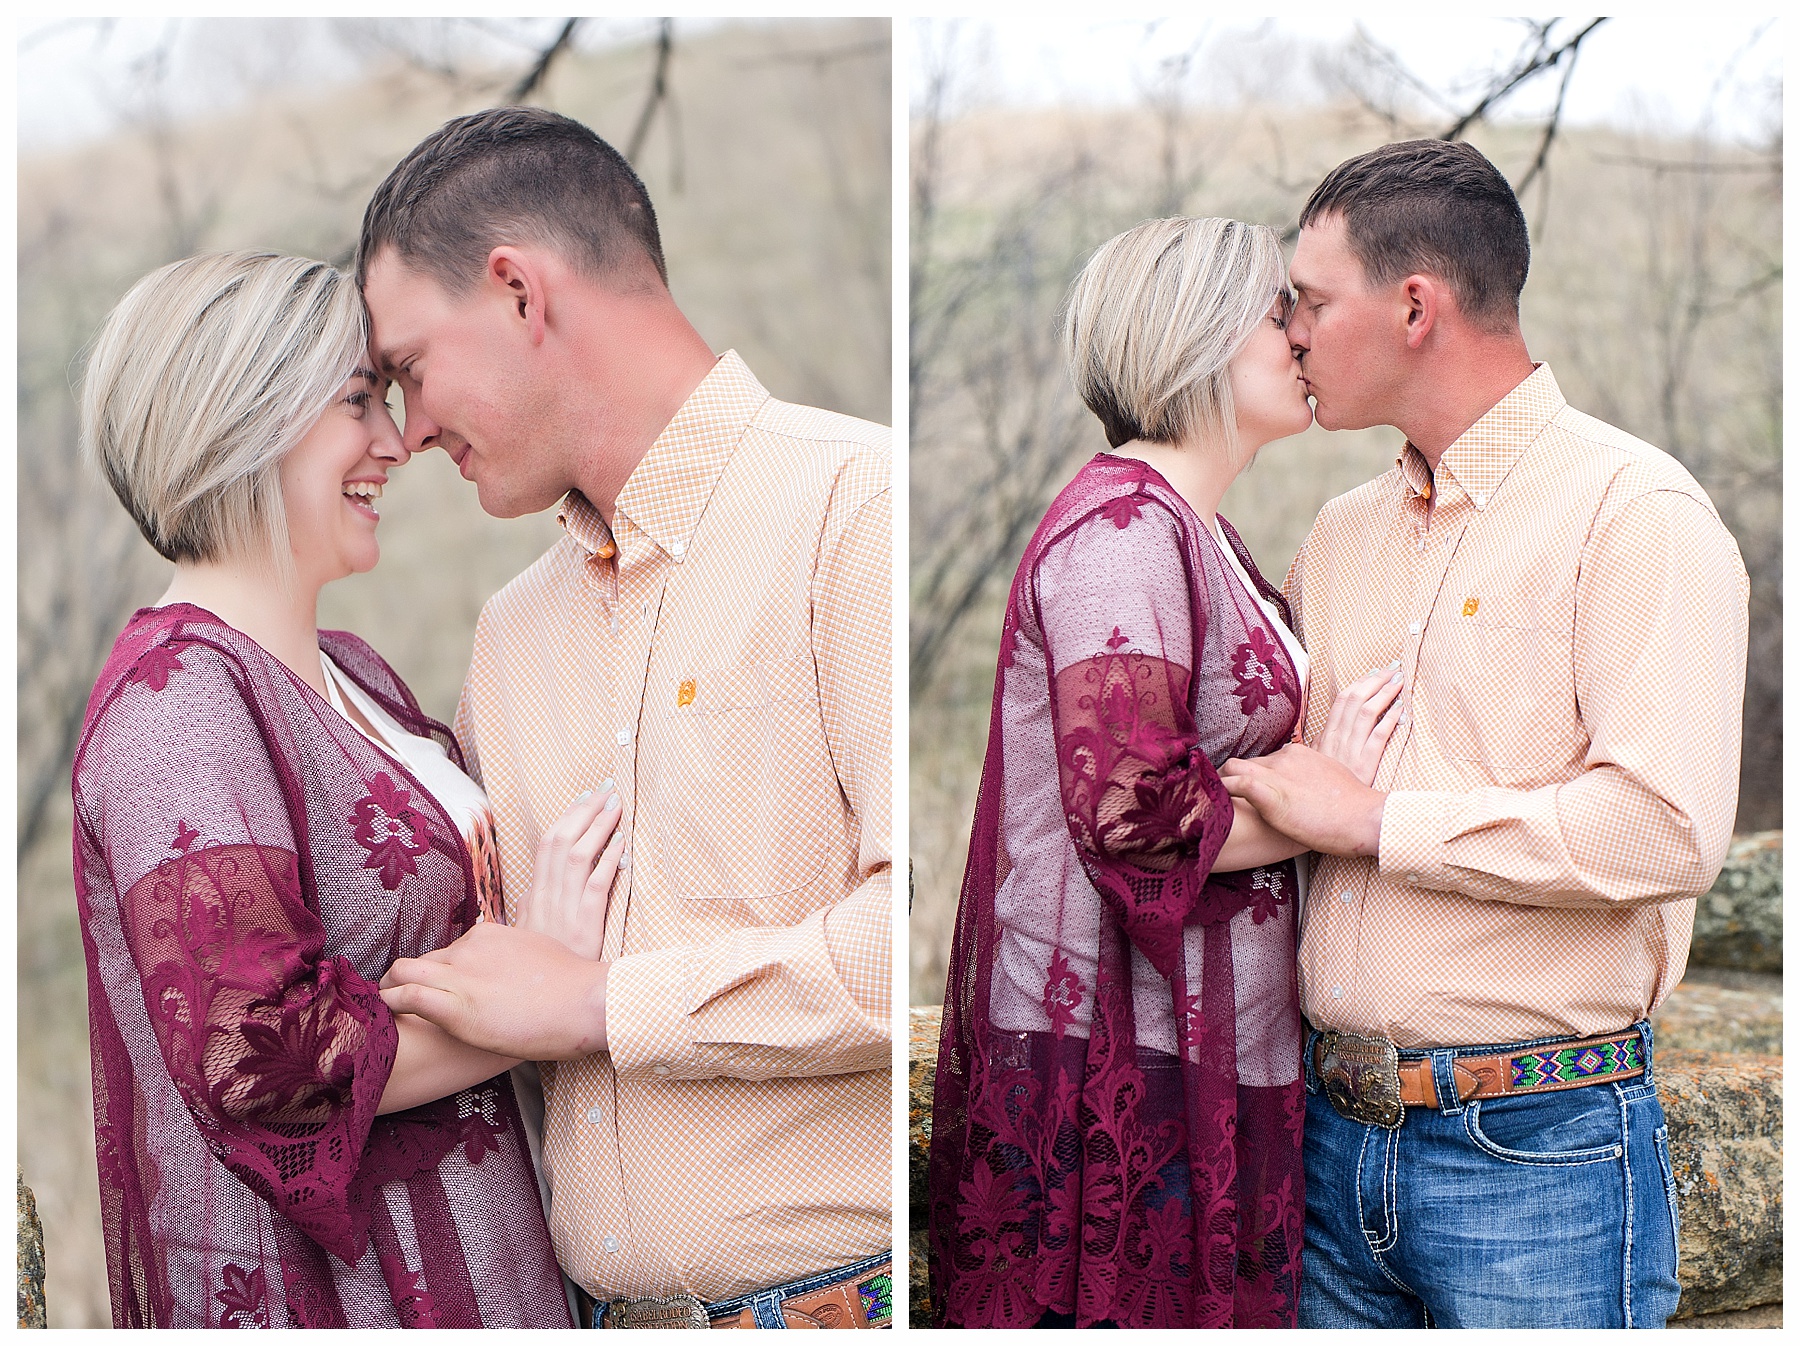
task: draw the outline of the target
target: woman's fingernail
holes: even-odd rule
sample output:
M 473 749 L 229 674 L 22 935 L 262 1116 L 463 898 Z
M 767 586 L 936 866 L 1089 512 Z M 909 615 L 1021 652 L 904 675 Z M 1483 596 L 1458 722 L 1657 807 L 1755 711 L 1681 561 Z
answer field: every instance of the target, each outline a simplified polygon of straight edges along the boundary
M 578 796 L 574 802 L 579 803 L 591 797 L 594 791 L 585 791 Z
M 607 778 L 600 783 L 599 789 L 603 791 L 613 791 L 615 783 L 612 778 Z
M 614 809 L 620 806 L 620 798 L 616 792 L 613 792 L 608 795 L 605 803 L 602 811 Z

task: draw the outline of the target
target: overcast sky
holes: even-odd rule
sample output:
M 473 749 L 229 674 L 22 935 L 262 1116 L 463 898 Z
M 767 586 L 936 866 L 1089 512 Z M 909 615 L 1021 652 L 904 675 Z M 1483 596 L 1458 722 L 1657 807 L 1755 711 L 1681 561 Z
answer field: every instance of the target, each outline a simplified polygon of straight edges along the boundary
M 179 20 L 21 19 L 18 52 L 19 137 L 27 153 L 104 133 L 116 126 L 129 71 L 171 37 L 171 112 L 203 112 L 277 84 L 318 83 L 354 73 L 355 57 L 373 54 L 367 32 L 333 20 Z M 1230 21 L 1050 16 L 961 20 L 961 46 L 982 56 L 980 91 L 990 102 L 1132 102 L 1154 83 L 1170 58 L 1192 57 L 1184 95 L 1197 102 L 1234 100 L 1246 87 L 1297 99 L 1318 96 L 1312 53 L 1350 39 L 1357 20 L 1333 17 Z M 1612 122 L 1691 131 L 1706 121 L 1724 139 L 1755 140 L 1779 123 L 1782 32 L 1774 21 L 1727 13 L 1665 18 L 1614 17 L 1587 38 L 1565 111 L 1573 123 Z M 1424 16 L 1362 19 L 1363 29 L 1454 105 L 1475 79 L 1514 56 L 1523 35 L 1518 20 Z M 532 42 L 547 40 L 562 22 L 556 19 L 388 21 L 431 30 L 462 53 L 517 64 Z M 656 20 L 588 19 L 581 30 L 581 46 L 645 39 Z M 1554 99 L 1557 76 L 1542 76 L 1502 109 L 1509 116 L 1540 116 Z M 945 20 L 913 20 L 903 51 L 942 31 Z M 690 31 L 709 21 L 683 18 Z
M 1130 102 L 1155 82 L 1164 61 L 1194 53 L 1187 95 L 1197 102 L 1234 100 L 1247 82 L 1262 87 L 1281 78 L 1285 97 L 1317 96 L 1311 52 L 1351 39 L 1357 21 L 1347 18 L 1230 22 L 1192 18 L 1163 20 L 1038 17 L 963 21 L 958 44 L 984 57 L 982 94 L 994 102 Z M 1714 133 L 1728 139 L 1756 139 L 1780 123 L 1779 103 L 1769 96 L 1782 79 L 1781 29 L 1774 21 L 1725 13 L 1696 18 L 1697 11 L 1678 18 L 1611 18 L 1584 41 L 1564 113 L 1571 122 L 1646 125 L 1671 130 L 1696 130 L 1709 117 Z M 1362 28 L 1450 101 L 1517 53 L 1525 32 L 1517 19 L 1428 17 L 1362 19 Z M 1503 109 L 1513 116 L 1540 116 L 1554 103 L 1558 74 L 1541 76 Z M 910 46 L 943 38 L 943 20 L 912 23 Z M 1572 19 L 1563 22 L 1571 35 L 1588 20 Z
M 29 153 L 105 134 L 116 128 L 136 71 L 162 51 L 170 74 L 164 82 L 169 112 L 179 117 L 228 106 L 253 93 L 280 86 L 319 85 L 354 76 L 365 61 L 384 55 L 383 40 L 402 39 L 426 54 L 500 63 L 521 69 L 559 32 L 563 19 L 342 20 L 322 19 L 135 19 L 57 18 L 20 20 L 18 79 L 20 148 Z M 578 30 L 576 46 L 586 49 L 652 37 L 658 20 L 590 18 Z M 676 33 L 697 31 L 714 21 L 682 18 Z

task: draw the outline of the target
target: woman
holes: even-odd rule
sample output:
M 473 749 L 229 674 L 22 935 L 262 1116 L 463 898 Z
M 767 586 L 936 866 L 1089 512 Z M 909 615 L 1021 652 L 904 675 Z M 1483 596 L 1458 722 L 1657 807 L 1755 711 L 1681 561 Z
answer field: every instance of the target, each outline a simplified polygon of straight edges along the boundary
M 1102 245 L 1073 284 L 1064 333 L 1075 387 L 1102 424 L 1109 443 L 1056 498 L 1023 555 L 1004 619 L 989 742 L 950 963 L 934 1107 L 931 1161 L 933 1297 L 952 1326 L 1294 1326 L 1302 1227 L 1300 1019 L 1295 978 L 1299 846 L 1229 799 L 1215 769 L 1228 758 L 1268 754 L 1294 735 L 1307 666 L 1281 597 L 1216 510 L 1228 485 L 1265 443 L 1301 432 L 1312 418 L 1299 368 L 1284 334 L 1289 301 L 1279 243 L 1272 230 L 1219 219 L 1149 221 Z M 1369 779 L 1396 720 L 1398 676 L 1383 670 L 1351 687 L 1334 707 L 1325 747 Z
M 88 964 L 98 1162 L 116 1326 L 570 1326 L 506 1061 L 385 1007 L 376 985 L 391 961 L 445 946 L 498 901 L 490 819 L 448 730 L 426 717 L 394 672 L 354 635 L 316 629 L 320 587 L 377 562 L 376 505 L 389 470 L 408 459 L 366 357 L 367 321 L 353 282 L 319 262 L 244 252 L 179 261 L 141 280 L 111 314 L 88 362 L 83 410 L 84 444 L 151 544 L 178 569 L 161 602 L 132 616 L 95 687 L 74 765 L 76 880 Z M 542 930 L 597 915 L 617 865 L 617 800 L 604 791 L 576 802 L 543 849 L 524 918 Z

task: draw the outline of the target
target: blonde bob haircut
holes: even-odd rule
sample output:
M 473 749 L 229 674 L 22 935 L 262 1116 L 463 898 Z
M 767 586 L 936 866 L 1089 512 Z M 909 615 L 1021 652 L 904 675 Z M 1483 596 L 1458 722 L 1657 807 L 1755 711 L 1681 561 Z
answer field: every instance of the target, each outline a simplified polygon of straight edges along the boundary
M 1144 222 L 1100 245 L 1073 283 L 1065 306 L 1064 341 L 1073 384 L 1083 401 L 1102 422 L 1110 447 L 1134 440 L 1168 443 L 1204 440 L 1232 446 L 1235 439 L 1235 414 L 1227 369 L 1277 297 L 1290 293 L 1279 238 L 1271 228 L 1226 219 L 1177 217 Z
M 152 547 L 170 561 L 267 560 L 284 576 L 292 566 L 279 475 L 280 460 L 307 434 L 350 377 L 367 362 L 368 323 L 361 296 L 352 279 L 323 263 L 259 251 L 194 256 L 162 267 L 134 285 L 107 318 L 87 360 L 82 398 L 82 453 L 105 477 Z

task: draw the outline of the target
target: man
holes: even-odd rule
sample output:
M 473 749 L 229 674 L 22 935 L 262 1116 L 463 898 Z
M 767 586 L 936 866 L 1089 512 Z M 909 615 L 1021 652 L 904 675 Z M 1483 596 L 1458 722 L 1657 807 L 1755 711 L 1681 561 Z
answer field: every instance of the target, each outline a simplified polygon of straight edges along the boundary
M 1667 454 L 1567 406 L 1548 368 L 1529 359 L 1517 316 L 1529 255 L 1524 217 L 1503 175 L 1469 145 L 1415 142 L 1385 146 L 1335 168 L 1308 201 L 1291 270 L 1298 301 L 1289 331 L 1324 428 L 1396 425 L 1408 438 L 1394 470 L 1325 506 L 1294 564 L 1286 589 L 1312 662 L 1305 737 L 1313 741 L 1340 686 L 1396 659 L 1405 674 L 1404 709 L 1372 789 L 1304 745 L 1225 769 L 1228 787 L 1277 827 L 1320 851 L 1301 925 L 1301 983 L 1307 1019 L 1306 1236 L 1301 1326 L 1661 1326 L 1677 1304 L 1674 1193 L 1646 1020 L 1682 976 L 1695 906 L 1722 866 L 1735 808 L 1747 626 L 1747 580 L 1735 545 L 1697 482 Z
M 366 213 L 357 266 L 372 315 L 372 350 L 404 391 L 408 447 L 444 447 L 492 514 L 511 517 L 556 505 L 566 536 L 485 607 L 457 726 L 494 808 L 508 904 L 528 890 L 539 836 L 584 790 L 618 791 L 624 840 L 597 961 L 526 930 L 485 922 L 439 955 L 394 965 L 387 998 L 494 1052 L 546 1062 L 544 1150 L 558 1260 L 592 1299 L 594 1326 L 884 1326 L 891 1311 L 889 466 L 885 428 L 773 400 L 734 353 L 716 358 L 670 297 L 653 208 L 631 167 L 586 127 L 537 108 L 501 108 L 454 120 L 419 145 L 377 191 Z

